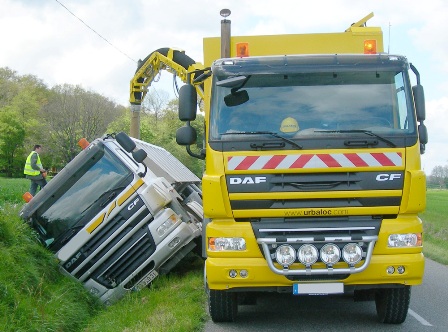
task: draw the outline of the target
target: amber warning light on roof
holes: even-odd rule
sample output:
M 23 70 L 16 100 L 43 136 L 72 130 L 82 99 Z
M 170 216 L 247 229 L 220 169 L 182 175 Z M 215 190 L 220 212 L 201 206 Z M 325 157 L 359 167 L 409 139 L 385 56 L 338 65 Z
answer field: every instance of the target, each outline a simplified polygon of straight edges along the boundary
M 376 54 L 377 52 L 377 41 L 375 40 L 365 40 L 364 43 L 364 54 Z
M 85 139 L 87 138 L 82 138 L 78 141 L 78 145 L 84 150 L 90 143 Z
M 239 57 L 249 57 L 249 46 L 247 42 L 241 42 L 236 44 L 236 56 Z

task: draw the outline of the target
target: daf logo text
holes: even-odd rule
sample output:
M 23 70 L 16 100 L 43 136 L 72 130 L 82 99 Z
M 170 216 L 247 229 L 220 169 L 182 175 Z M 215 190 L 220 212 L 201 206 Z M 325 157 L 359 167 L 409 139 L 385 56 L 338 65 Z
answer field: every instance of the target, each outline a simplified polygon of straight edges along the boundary
M 267 177 L 265 176 L 257 176 L 251 177 L 249 176 L 247 177 L 242 178 L 238 177 L 232 177 L 229 179 L 229 183 L 232 185 L 241 184 L 254 184 L 265 183 L 267 179 Z

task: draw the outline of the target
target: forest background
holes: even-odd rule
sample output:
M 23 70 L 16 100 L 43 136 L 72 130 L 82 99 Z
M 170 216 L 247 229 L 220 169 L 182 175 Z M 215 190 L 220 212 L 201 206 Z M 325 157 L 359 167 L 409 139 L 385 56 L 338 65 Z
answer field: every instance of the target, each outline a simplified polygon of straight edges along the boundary
M 23 168 L 27 156 L 35 144 L 41 144 L 44 148 L 41 158 L 44 167 L 53 175 L 59 171 L 81 151 L 77 143 L 81 137 L 91 141 L 101 136 L 122 131 L 129 134 L 130 128 L 130 106 L 120 105 L 98 93 L 86 90 L 82 86 L 66 84 L 49 87 L 38 77 L 31 75 L 18 75 L 16 71 L 7 67 L 0 69 L 0 176 L 16 178 L 24 177 Z M 177 114 L 177 99 L 169 100 L 168 92 L 154 90 L 144 98 L 140 119 L 140 139 L 149 143 L 163 147 L 171 153 L 200 178 L 204 169 L 204 162 L 189 156 L 183 147 L 177 145 L 175 138 L 176 130 L 183 125 Z M 448 165 L 437 165 L 427 176 L 427 188 L 448 189 Z M 204 117 L 198 113 L 197 120 L 191 123 L 198 133 L 198 142 L 202 144 L 204 132 Z
M 23 170 L 25 160 L 35 144 L 41 144 L 43 148 L 41 159 L 44 167 L 53 175 L 59 171 L 82 150 L 77 143 L 81 138 L 85 138 L 90 142 L 101 136 L 122 131 L 129 134 L 130 128 L 130 108 L 117 104 L 108 98 L 93 91 L 89 91 L 78 85 L 65 84 L 48 87 L 38 77 L 31 75 L 20 75 L 15 71 L 7 67 L 0 69 L 0 176 L 4 177 L 19 178 L 24 177 Z M 176 130 L 183 125 L 177 114 L 177 99 L 170 100 L 167 92 L 162 91 L 147 95 L 142 106 L 140 121 L 140 139 L 149 143 L 163 147 L 176 157 L 200 178 L 203 171 L 203 161 L 191 157 L 185 152 L 185 148 L 177 145 L 175 138 Z M 204 127 L 203 117 L 199 114 L 196 120 L 192 124 L 198 132 L 198 141 L 202 142 Z

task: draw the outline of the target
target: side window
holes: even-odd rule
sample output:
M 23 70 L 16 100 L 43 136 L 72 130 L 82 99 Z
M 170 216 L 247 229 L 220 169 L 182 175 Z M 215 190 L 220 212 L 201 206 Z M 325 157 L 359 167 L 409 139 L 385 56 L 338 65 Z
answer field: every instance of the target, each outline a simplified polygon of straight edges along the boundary
M 396 75 L 395 76 L 395 85 L 397 105 L 398 112 L 397 117 L 398 115 L 398 121 L 399 129 L 409 129 L 409 127 L 407 107 L 405 90 L 403 78 L 403 74 L 401 72 Z

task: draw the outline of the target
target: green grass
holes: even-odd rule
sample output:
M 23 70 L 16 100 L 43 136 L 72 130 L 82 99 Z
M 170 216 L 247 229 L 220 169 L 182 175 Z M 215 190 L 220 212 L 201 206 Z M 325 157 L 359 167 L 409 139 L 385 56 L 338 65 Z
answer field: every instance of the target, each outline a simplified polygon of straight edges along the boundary
M 26 179 L 6 178 L 0 178 L 0 211 L 4 205 L 8 203 L 12 204 L 16 206 L 20 204 L 21 206 L 24 202 L 22 198 L 22 195 L 29 190 L 30 181 Z
M 77 282 L 62 275 L 52 254 L 40 245 L 31 229 L 18 217 L 18 213 L 23 205 L 22 194 L 29 189 L 29 181 L 25 179 L 10 179 L 0 178 L 0 331 L 10 332 L 31 331 L 88 332 L 105 331 L 147 332 L 154 331 L 201 331 L 207 318 L 205 307 L 206 298 L 203 286 L 202 259 L 190 254 L 174 269 L 168 275 L 159 277 L 155 280 L 151 287 L 135 293 L 131 293 L 112 306 L 104 307 Z M 426 256 L 448 265 L 448 260 L 442 257 L 448 257 L 448 229 L 447 225 L 448 213 L 448 191 L 430 190 L 427 193 L 427 210 L 420 215 L 424 222 L 424 252 Z
M 161 331 L 174 332 L 185 332 L 202 331 L 204 323 L 207 318 L 205 310 L 205 294 L 203 284 L 202 260 L 196 256 L 189 255 L 173 270 L 167 275 L 156 279 L 152 286 L 137 293 L 133 293 L 108 308 L 100 315 L 94 318 L 83 332 L 113 332 L 117 331 L 136 332 L 157 332 Z
M 425 256 L 444 264 L 448 266 L 448 190 L 438 190 L 434 189 L 427 191 L 427 206 L 425 212 L 421 213 L 420 216 L 423 220 L 424 232 L 424 252 Z
M 109 307 L 104 307 L 97 298 L 89 294 L 80 283 L 61 274 L 53 254 L 40 245 L 34 233 L 17 215 L 24 203 L 21 195 L 29 189 L 29 180 L 0 178 L 0 331 L 5 332 L 56 331 L 60 332 L 127 331 L 201 331 L 207 316 L 205 310 L 205 298 L 202 273 L 202 260 L 197 256 L 189 255 L 167 275 L 158 277 L 150 288 L 146 288 L 140 292 L 128 294 L 124 299 Z
M 27 331 L 77 331 L 84 327 L 87 321 L 96 314 L 100 307 L 98 300 L 90 296 L 84 289 L 81 284 L 60 274 L 54 256 L 39 244 L 30 228 L 19 219 L 17 214 L 21 203 L 1 203 L 0 216 L 0 250 L 1 254 L 0 265 L 0 331 Z

